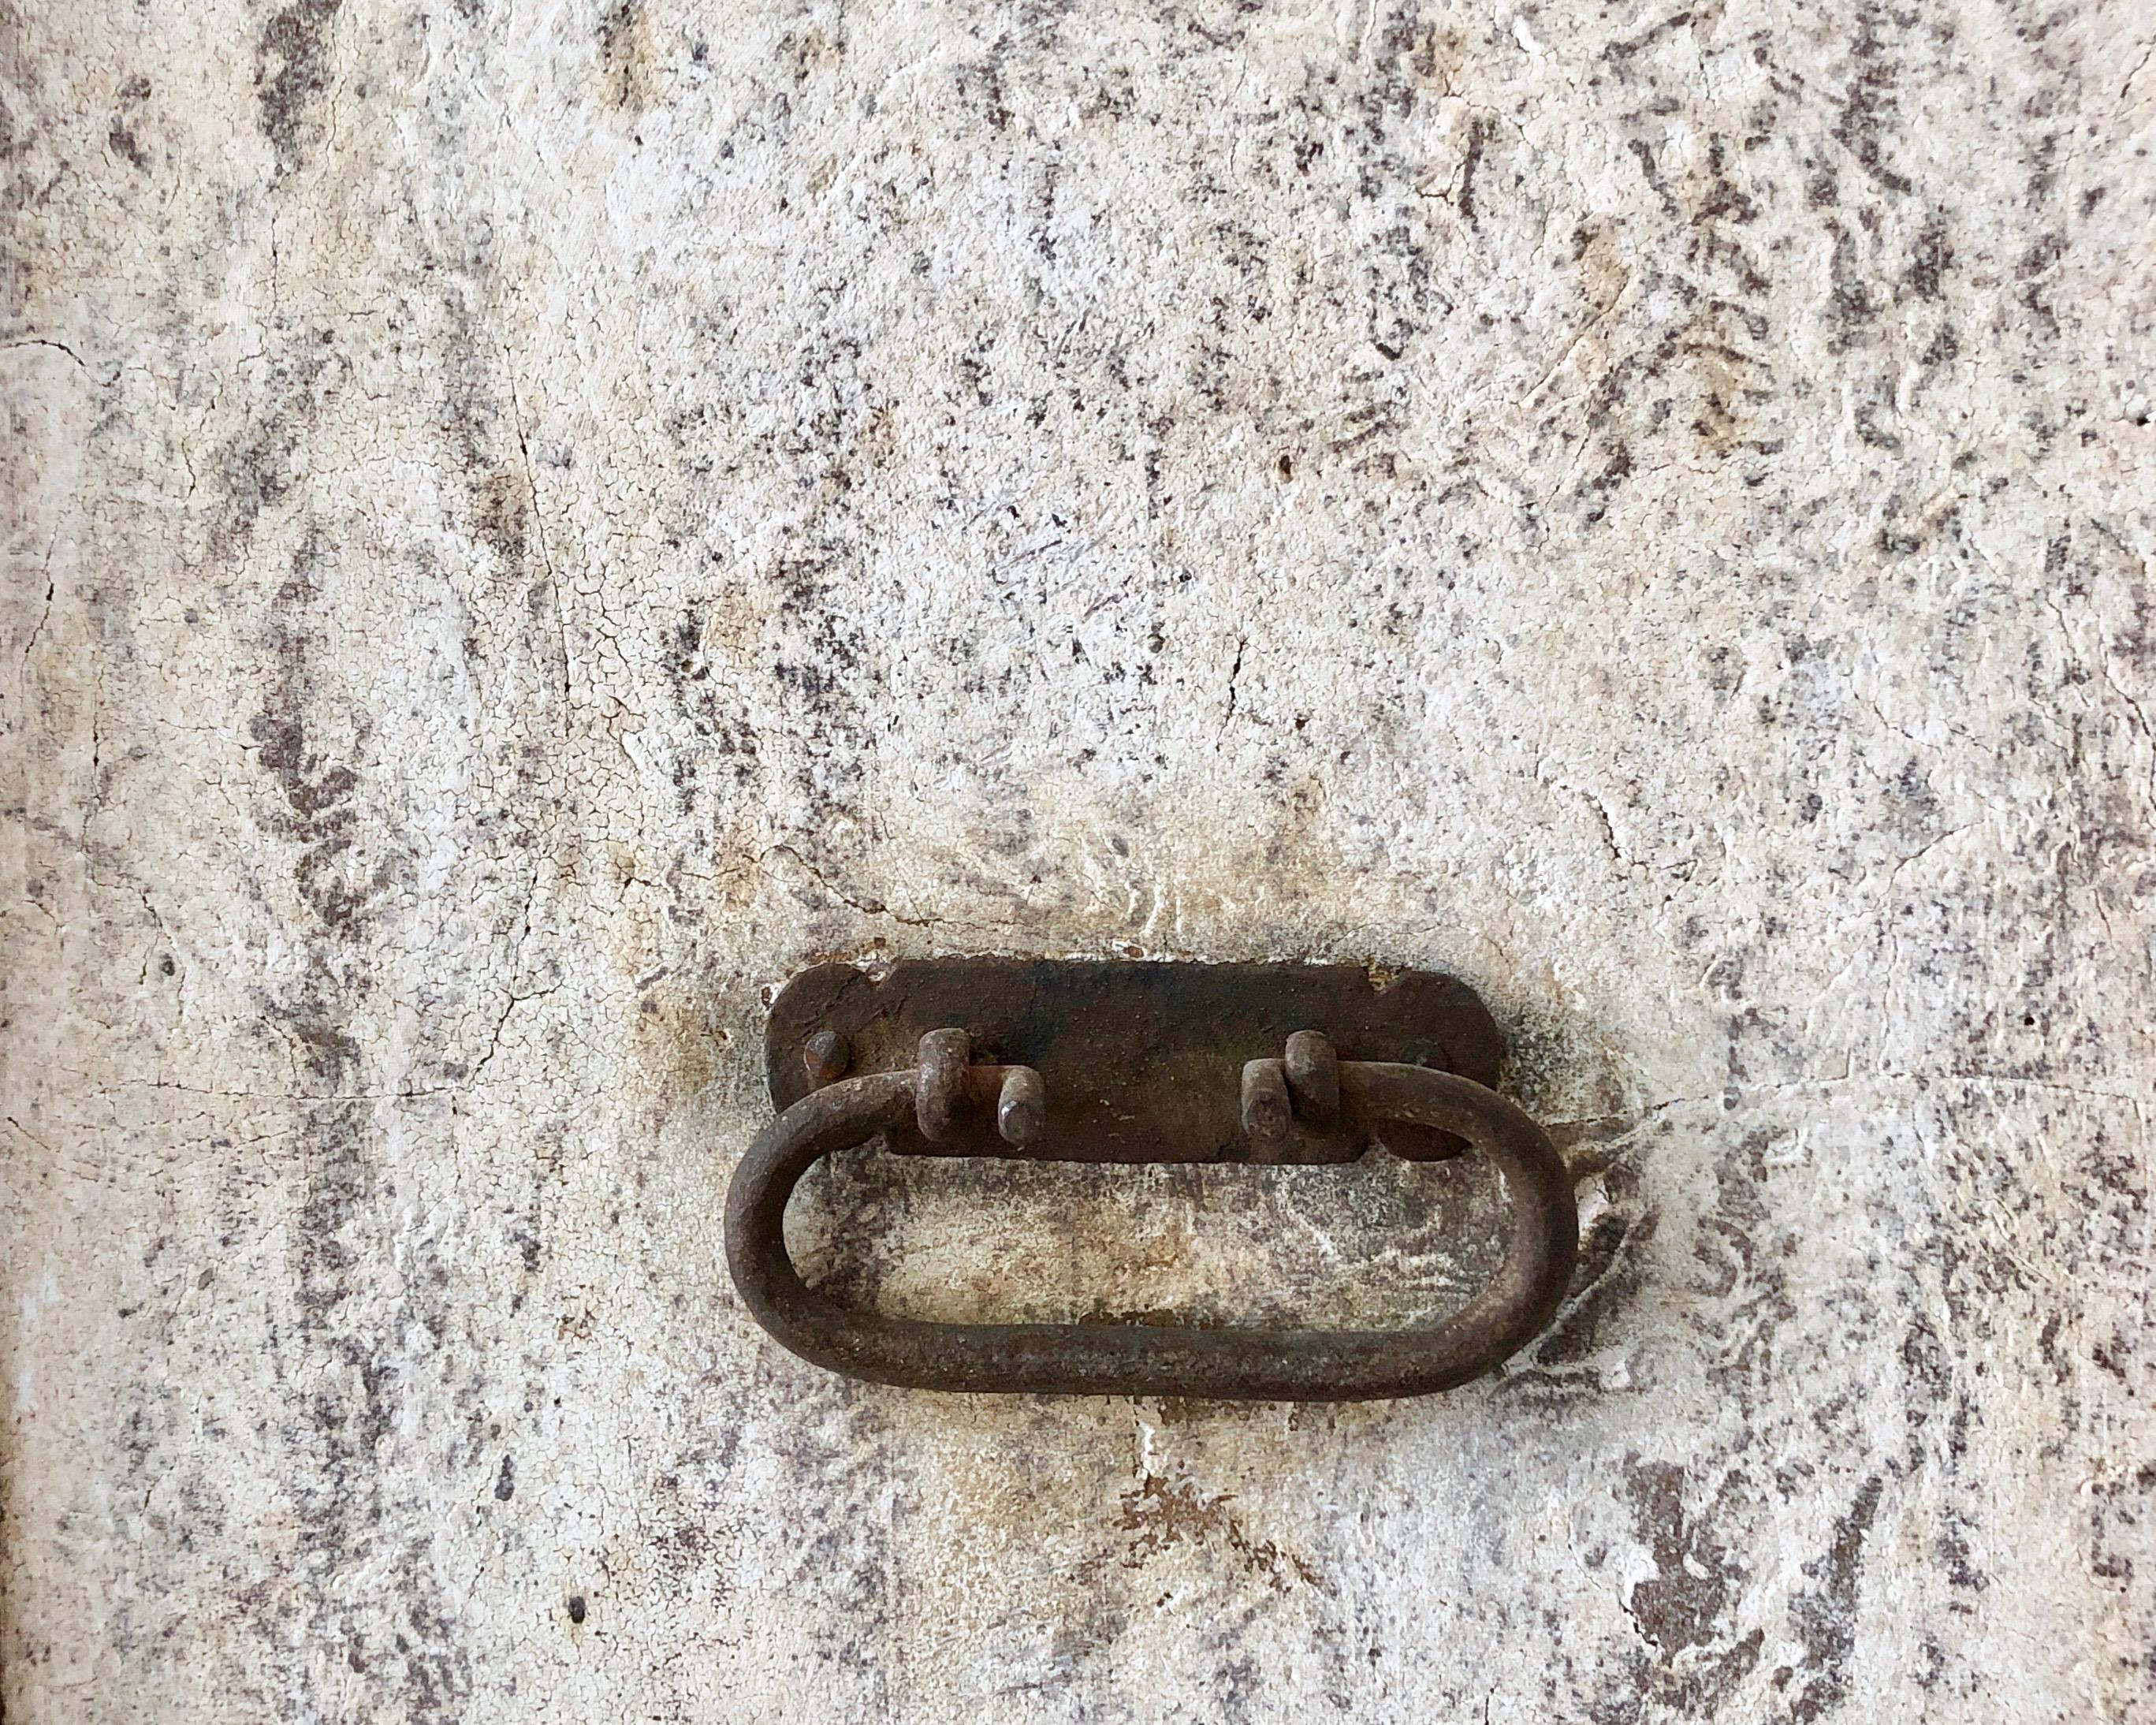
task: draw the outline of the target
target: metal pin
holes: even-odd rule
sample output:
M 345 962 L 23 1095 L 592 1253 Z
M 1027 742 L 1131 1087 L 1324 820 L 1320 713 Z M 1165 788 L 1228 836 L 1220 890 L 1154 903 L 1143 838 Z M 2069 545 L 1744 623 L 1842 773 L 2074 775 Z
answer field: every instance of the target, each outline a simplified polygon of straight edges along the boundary
M 1251 1146 L 1253 1160 L 1273 1162 L 1286 1146 L 1293 1116 L 1281 1061 L 1275 1060 L 1256 1060 L 1247 1062 L 1241 1070 L 1242 1125 Z
M 997 1111 L 998 1128 L 1004 1141 L 1016 1147 L 1024 1147 L 1037 1140 L 1045 1128 L 1046 1107 L 1045 1086 L 1036 1070 L 1021 1065 L 1007 1068 L 1001 1088 Z
M 1318 1031 L 1305 1030 L 1291 1034 L 1286 1040 L 1283 1068 L 1296 1116 L 1317 1126 L 1329 1124 L 1339 1111 L 1338 1063 L 1330 1040 Z
M 816 1032 L 808 1039 L 803 1048 L 803 1065 L 812 1081 L 819 1086 L 831 1083 L 843 1076 L 851 1064 L 852 1052 L 848 1039 L 841 1034 L 828 1029 Z

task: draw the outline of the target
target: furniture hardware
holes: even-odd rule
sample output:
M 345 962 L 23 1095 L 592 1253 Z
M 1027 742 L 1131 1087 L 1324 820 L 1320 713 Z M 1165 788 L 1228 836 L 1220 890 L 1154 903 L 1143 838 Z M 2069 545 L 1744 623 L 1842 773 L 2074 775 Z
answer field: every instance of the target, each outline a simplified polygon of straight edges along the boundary
M 1424 972 L 1399 973 L 1379 985 L 1361 968 L 970 959 L 902 962 L 880 980 L 848 965 L 823 965 L 796 977 L 774 1000 L 766 1035 L 767 1076 L 779 1116 L 756 1137 L 733 1177 L 725 1234 L 732 1277 L 752 1314 L 788 1349 L 829 1369 L 887 1384 L 938 1389 L 1329 1400 L 1419 1394 L 1453 1386 L 1491 1369 L 1543 1329 L 1565 1295 L 1577 1250 L 1577 1210 L 1563 1160 L 1532 1119 L 1492 1088 L 1502 1047 L 1487 1010 L 1462 983 Z M 1429 1327 L 1379 1330 L 928 1322 L 849 1308 L 806 1286 L 786 1252 L 782 1226 L 788 1195 L 817 1159 L 879 1137 L 893 1153 L 1104 1162 L 1349 1163 L 1377 1144 L 1411 1160 L 1441 1159 L 1474 1147 L 1504 1176 L 1512 1215 L 1507 1255 L 1491 1282 L 1459 1312 Z

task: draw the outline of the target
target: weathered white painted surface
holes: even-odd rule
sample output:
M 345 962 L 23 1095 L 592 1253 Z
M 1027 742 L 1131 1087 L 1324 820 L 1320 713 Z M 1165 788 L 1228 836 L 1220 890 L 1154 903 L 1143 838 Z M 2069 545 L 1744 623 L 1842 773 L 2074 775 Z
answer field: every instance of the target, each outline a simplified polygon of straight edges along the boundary
M 3 16 L 9 244 L 4 1692 L 10 1720 L 2149 1718 L 2156 1469 L 2148 1301 L 2156 492 L 2150 233 L 2156 89 L 2143 8 L 1814 5 L 700 9 L 665 0 L 13 3 Z M 716 1239 L 723 1181 L 759 1120 L 758 991 L 824 952 L 1102 951 L 1359 958 L 1457 969 L 1517 1034 L 1516 1086 L 1578 1158 L 1591 1233 L 1576 1307 L 1538 1353 L 1450 1399 L 1337 1411 L 937 1398 L 845 1386 L 768 1345 L 732 1297 Z M 803 1219 L 804 1251 L 914 1309 L 1094 1309 L 1437 1300 L 1475 1267 L 1462 1172 L 1337 1188 L 944 1173 L 834 1186 Z

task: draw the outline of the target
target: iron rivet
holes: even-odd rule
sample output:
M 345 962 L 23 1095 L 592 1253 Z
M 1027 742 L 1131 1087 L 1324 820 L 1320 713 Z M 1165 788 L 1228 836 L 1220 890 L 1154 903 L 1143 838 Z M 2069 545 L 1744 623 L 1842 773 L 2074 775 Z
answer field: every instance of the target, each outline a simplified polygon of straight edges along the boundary
M 848 1039 L 841 1034 L 828 1029 L 816 1032 L 807 1040 L 803 1050 L 803 1064 L 810 1079 L 819 1085 L 831 1083 L 844 1076 L 851 1064 L 852 1052 Z

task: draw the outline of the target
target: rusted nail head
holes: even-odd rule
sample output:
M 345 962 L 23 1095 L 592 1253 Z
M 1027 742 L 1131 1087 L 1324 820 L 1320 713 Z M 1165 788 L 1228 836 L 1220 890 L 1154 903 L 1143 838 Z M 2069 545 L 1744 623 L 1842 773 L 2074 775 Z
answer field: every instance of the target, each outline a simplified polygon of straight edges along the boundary
M 828 1084 L 843 1076 L 850 1065 L 852 1052 L 849 1040 L 841 1034 L 828 1029 L 814 1033 L 805 1042 L 803 1051 L 803 1063 L 809 1077 L 818 1084 Z

